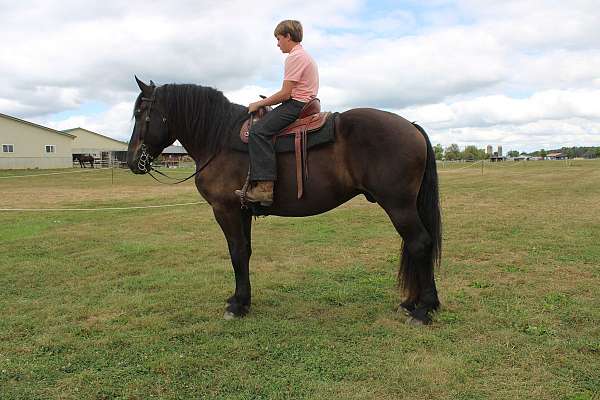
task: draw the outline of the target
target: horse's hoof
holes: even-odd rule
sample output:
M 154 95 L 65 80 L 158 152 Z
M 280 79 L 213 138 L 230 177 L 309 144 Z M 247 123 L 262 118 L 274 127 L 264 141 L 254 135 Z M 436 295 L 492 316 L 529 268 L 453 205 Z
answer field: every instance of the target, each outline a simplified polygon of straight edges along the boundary
M 405 323 L 408 325 L 415 326 L 424 326 L 425 324 L 424 322 L 411 316 L 409 316 L 406 321 Z
M 409 317 L 411 316 L 411 310 L 410 310 L 406 308 L 402 305 L 400 305 L 397 310 L 397 313 L 402 313 Z
M 236 319 L 236 315 L 229 311 L 225 311 L 224 314 L 223 318 L 226 320 L 232 320 Z
M 416 303 L 408 300 L 399 304 L 398 311 L 399 312 L 403 312 L 407 315 L 410 316 L 412 312 L 414 312 L 416 308 Z

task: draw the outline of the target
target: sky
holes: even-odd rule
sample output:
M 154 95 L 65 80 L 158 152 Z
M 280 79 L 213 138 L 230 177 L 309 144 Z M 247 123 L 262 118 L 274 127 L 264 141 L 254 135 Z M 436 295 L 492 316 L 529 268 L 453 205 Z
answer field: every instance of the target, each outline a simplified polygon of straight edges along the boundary
M 363 1 L 359 0 L 263 0 L 254 4 L 240 0 L 105 1 L 0 0 L 0 112 L 60 130 L 79 126 L 121 140 L 128 140 L 132 130 L 131 112 L 139 91 L 133 76 L 159 83 L 191 83 L 218 88 L 233 102 L 246 105 L 258 99 L 258 94 L 271 95 L 282 86 L 284 56 L 277 47 L 272 30 L 283 19 L 299 19 L 304 27 L 303 45 L 319 65 L 321 109 L 340 112 L 357 107 L 371 107 L 392 111 L 423 126 L 434 144 L 484 147 L 489 144 L 508 150 L 528 151 L 575 146 L 600 146 L 600 8 L 597 0 L 502 0 Z

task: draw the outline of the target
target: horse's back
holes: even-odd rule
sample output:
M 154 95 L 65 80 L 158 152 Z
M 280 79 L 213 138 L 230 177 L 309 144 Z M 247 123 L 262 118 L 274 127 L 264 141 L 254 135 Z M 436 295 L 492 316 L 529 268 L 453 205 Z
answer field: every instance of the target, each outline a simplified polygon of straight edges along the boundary
M 349 138 L 354 135 L 356 140 L 366 141 L 369 145 L 385 144 L 389 141 L 395 142 L 400 141 L 407 144 L 412 143 L 426 147 L 426 143 L 424 137 L 412 123 L 404 118 L 394 113 L 372 108 L 355 108 L 339 114 L 339 120 L 337 125 L 339 134 Z
M 356 108 L 340 114 L 336 131 L 336 138 L 344 148 L 346 163 L 354 181 L 363 188 L 367 186 L 383 184 L 388 180 L 393 178 L 402 180 L 407 184 L 419 182 L 425 167 L 427 158 L 427 142 L 422 133 L 409 121 L 394 113 L 370 108 Z
M 333 208 L 362 192 L 371 200 L 378 194 L 388 190 L 404 192 L 410 192 L 409 197 L 416 196 L 426 163 L 427 149 L 425 138 L 412 123 L 395 114 L 375 109 L 360 108 L 347 111 L 338 115 L 335 122 L 335 142 L 308 150 L 309 176 L 304 185 L 304 194 L 301 200 L 296 199 L 296 161 L 293 153 L 283 153 L 278 155 L 278 177 L 275 193 L 276 200 L 270 212 L 275 215 L 292 216 L 309 215 L 321 213 Z

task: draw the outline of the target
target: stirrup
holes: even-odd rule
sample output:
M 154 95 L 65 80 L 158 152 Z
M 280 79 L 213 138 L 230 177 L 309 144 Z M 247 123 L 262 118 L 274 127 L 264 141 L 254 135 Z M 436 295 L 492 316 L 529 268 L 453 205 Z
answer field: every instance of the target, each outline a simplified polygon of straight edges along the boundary
M 241 208 L 244 209 L 248 209 L 248 205 L 247 203 L 246 196 L 248 189 L 250 185 L 250 168 L 247 175 L 246 180 L 241 190 L 240 196 Z

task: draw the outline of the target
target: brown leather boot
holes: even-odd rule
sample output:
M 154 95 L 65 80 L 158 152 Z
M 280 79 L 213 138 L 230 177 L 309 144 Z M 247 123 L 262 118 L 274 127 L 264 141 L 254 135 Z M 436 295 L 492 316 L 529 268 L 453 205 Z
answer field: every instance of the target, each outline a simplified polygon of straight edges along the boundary
M 245 199 L 250 202 L 259 202 L 263 206 L 270 206 L 273 202 L 273 193 L 274 181 L 259 181 L 246 192 Z M 242 193 L 242 190 L 236 190 L 235 194 L 241 197 Z

